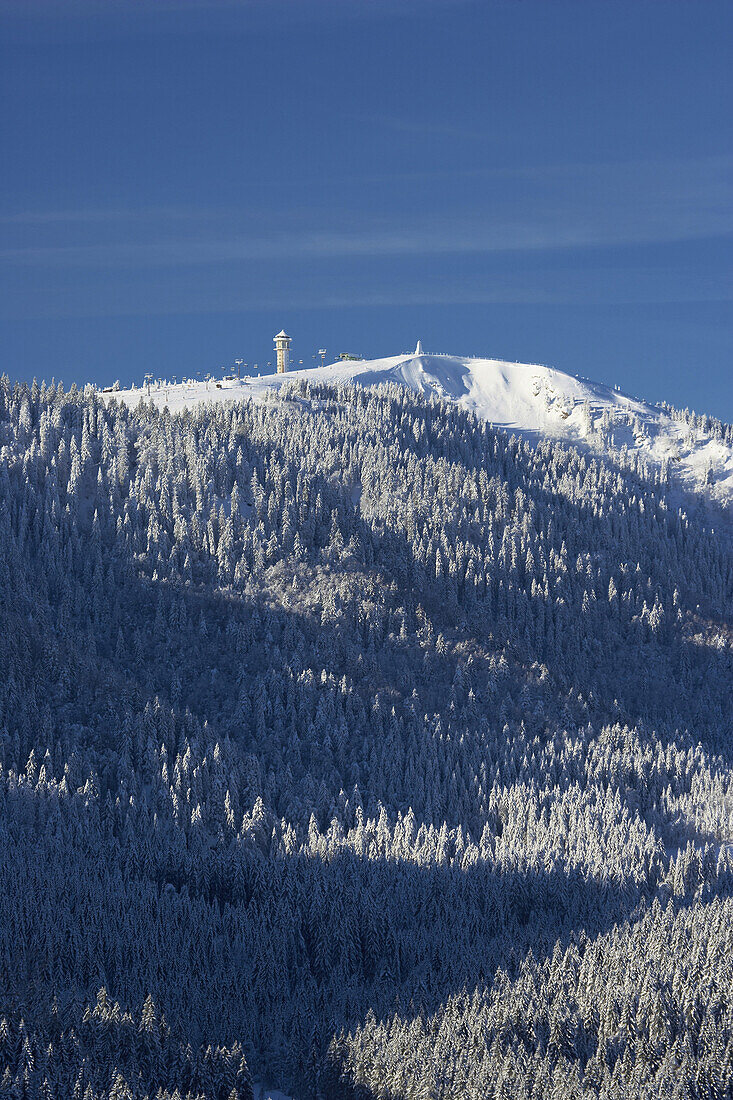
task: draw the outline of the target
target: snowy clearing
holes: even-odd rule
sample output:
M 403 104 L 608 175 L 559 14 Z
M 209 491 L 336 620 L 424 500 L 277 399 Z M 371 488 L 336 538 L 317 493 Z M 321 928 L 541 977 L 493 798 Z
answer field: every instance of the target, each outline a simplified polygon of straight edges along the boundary
M 280 1091 L 263 1084 L 255 1082 L 253 1086 L 254 1092 L 254 1100 L 292 1100 L 292 1098 Z

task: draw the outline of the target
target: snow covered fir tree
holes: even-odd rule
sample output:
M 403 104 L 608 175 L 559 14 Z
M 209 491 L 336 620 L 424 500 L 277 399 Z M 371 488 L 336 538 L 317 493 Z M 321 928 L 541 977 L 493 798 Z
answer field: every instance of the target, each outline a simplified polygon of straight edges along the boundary
M 419 394 L 393 380 L 375 388 L 289 375 L 280 388 L 178 410 L 85 389 L 0 383 L 0 1093 L 3 1100 L 250 1100 L 255 1080 L 270 1080 L 299 1100 L 619 1100 L 630 1097 L 718 1100 L 733 1096 L 733 544 L 729 511 L 713 498 L 681 489 L 666 465 L 645 465 L 627 449 L 581 450 L 566 441 L 514 436 L 433 393 Z M 696 428 L 727 447 L 731 427 L 700 418 Z

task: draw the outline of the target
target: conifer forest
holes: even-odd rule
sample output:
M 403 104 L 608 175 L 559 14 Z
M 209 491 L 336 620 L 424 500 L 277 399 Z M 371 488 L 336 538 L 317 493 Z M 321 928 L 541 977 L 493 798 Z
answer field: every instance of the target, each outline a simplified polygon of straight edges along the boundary
M 0 402 L 0 1099 L 13 1100 L 252 1100 L 254 1082 L 267 1081 L 299 1100 L 730 1100 L 733 1095 L 733 541 L 731 515 L 625 454 L 607 458 L 497 430 L 455 406 L 401 388 L 293 383 L 257 399 L 170 412 L 144 400 L 132 409 L 96 390 L 17 384 L 1 379 Z

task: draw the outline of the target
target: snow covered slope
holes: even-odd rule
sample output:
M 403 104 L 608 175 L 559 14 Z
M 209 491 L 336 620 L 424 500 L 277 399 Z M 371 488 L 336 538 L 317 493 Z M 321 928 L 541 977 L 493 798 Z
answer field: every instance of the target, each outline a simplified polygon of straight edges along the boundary
M 547 366 L 422 353 L 420 344 L 415 354 L 370 360 L 339 362 L 320 368 L 244 379 L 155 385 L 149 395 L 156 405 L 176 411 L 202 402 L 263 397 L 266 391 L 297 381 L 348 382 L 369 386 L 390 382 L 406 385 L 419 392 L 456 402 L 498 427 L 536 437 L 547 436 L 611 455 L 625 449 L 654 467 L 667 467 L 672 477 L 688 488 L 702 489 L 717 502 L 733 504 L 733 432 L 708 417 L 682 414 L 635 399 L 609 387 L 576 378 Z M 118 391 L 114 396 L 130 405 L 148 396 L 144 389 Z

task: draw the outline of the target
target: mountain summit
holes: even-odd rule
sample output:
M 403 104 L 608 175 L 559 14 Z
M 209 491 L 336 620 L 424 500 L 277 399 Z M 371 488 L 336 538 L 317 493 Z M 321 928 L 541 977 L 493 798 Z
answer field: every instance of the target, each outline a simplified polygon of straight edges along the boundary
M 711 417 L 676 409 L 664 403 L 654 405 L 620 392 L 617 388 L 573 376 L 548 366 L 495 359 L 425 353 L 419 339 L 414 353 L 359 361 L 339 361 L 319 368 L 217 382 L 185 381 L 174 386 L 162 381 L 149 394 L 158 408 L 166 405 L 173 411 L 205 401 L 261 397 L 266 390 L 296 382 L 351 383 L 372 387 L 390 382 L 461 405 L 492 425 L 533 438 L 552 438 L 611 457 L 615 454 L 637 455 L 642 464 L 667 473 L 671 479 L 687 489 L 702 490 L 717 503 L 733 504 L 733 428 Z M 127 404 L 136 404 L 148 392 L 135 388 L 115 394 Z

